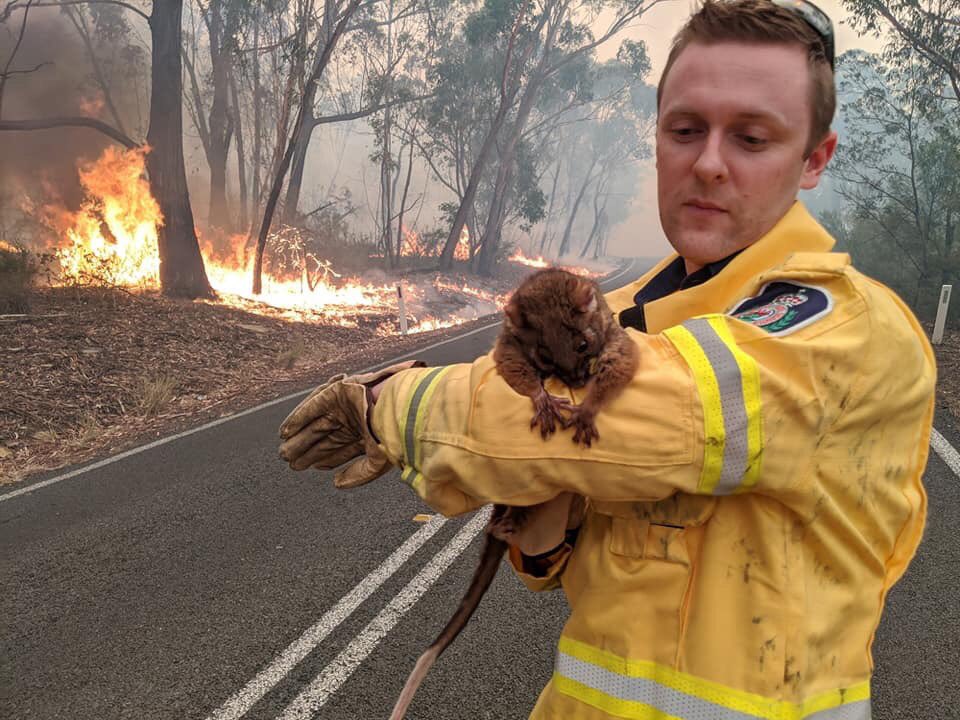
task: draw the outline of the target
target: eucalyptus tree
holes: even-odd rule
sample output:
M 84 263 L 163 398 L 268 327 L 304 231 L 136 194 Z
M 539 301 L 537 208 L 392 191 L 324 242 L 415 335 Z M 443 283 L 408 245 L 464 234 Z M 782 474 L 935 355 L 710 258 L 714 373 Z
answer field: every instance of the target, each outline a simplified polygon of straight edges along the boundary
M 960 134 L 953 98 L 944 97 L 935 101 L 929 73 L 919 63 L 892 66 L 880 57 L 853 51 L 842 59 L 839 76 L 845 132 L 829 172 L 837 181 L 837 190 L 845 202 L 846 225 L 839 223 L 842 237 L 857 239 L 854 252 L 860 265 L 896 287 L 917 308 L 922 310 L 937 294 L 940 283 L 951 282 L 960 274 L 960 246 L 957 242 L 957 226 L 960 222 Z M 885 266 L 884 259 L 895 259 L 894 267 Z M 872 229 L 867 235 L 862 232 L 864 225 Z
M 931 91 L 928 98 L 949 100 L 954 112 L 960 113 L 960 0 L 841 0 L 849 15 L 847 21 L 861 33 L 868 32 L 886 39 L 882 58 L 892 66 L 913 65 L 924 75 L 923 84 Z M 949 88 L 950 92 L 944 93 L 944 88 Z
M 208 222 L 211 226 L 230 230 L 233 225 L 228 207 L 226 174 L 229 151 L 234 138 L 242 142 L 235 77 L 241 34 L 245 26 L 256 18 L 256 4 L 238 0 L 193 0 L 192 4 L 200 20 L 200 32 L 184 33 L 183 61 L 190 84 L 190 93 L 184 98 L 201 141 L 210 172 Z M 202 65 L 198 56 L 204 43 L 208 60 Z M 237 159 L 242 162 L 242 152 Z
M 497 171 L 490 206 L 481 241 L 479 271 L 484 274 L 492 274 L 499 243 L 502 220 L 518 145 L 545 85 L 572 63 L 609 40 L 662 0 L 485 0 L 484 5 L 467 19 L 465 31 L 466 41 L 472 44 L 483 43 L 500 51 L 499 94 L 496 111 L 488 127 L 464 194 L 464 200 L 455 217 L 442 258 L 448 262 L 452 256 L 451 244 L 458 240 L 469 208 L 496 144 L 499 150 Z M 591 29 L 597 24 L 603 29 L 596 33 Z
M 608 222 L 607 206 L 611 197 L 626 198 L 624 193 L 608 194 L 614 179 L 625 174 L 628 167 L 651 155 L 649 142 L 653 134 L 656 112 L 653 89 L 644 82 L 650 71 L 650 62 L 643 44 L 625 40 L 615 59 L 609 60 L 598 68 L 596 84 L 597 101 L 583 110 L 576 124 L 571 126 L 565 141 L 565 154 L 569 157 L 567 179 L 572 199 L 557 255 L 562 256 L 574 251 L 573 230 L 579 213 L 588 198 L 593 197 L 593 217 L 590 231 L 581 248 L 581 256 L 585 256 L 590 245 L 599 242 L 604 223 Z

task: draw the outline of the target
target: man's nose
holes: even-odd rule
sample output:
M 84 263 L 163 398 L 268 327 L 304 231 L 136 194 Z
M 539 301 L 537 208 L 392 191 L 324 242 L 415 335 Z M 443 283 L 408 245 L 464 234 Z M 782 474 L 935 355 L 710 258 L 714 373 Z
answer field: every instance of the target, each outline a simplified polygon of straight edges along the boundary
M 722 134 L 717 132 L 708 133 L 705 141 L 701 147 L 701 151 L 694 165 L 694 171 L 698 178 L 706 184 L 720 183 L 725 182 L 728 176 L 728 169 L 723 155 Z

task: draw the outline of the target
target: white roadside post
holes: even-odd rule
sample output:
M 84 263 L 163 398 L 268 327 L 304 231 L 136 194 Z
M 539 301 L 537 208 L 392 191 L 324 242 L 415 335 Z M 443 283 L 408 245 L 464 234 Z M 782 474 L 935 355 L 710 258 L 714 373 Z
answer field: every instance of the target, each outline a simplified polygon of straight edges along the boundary
M 932 338 L 932 344 L 940 344 L 942 341 L 949 303 L 952 290 L 952 285 L 943 285 L 940 296 Z
M 400 327 L 402 335 L 408 335 L 408 328 L 405 307 L 405 302 L 402 287 L 402 283 L 398 283 L 397 286 L 399 310 Z

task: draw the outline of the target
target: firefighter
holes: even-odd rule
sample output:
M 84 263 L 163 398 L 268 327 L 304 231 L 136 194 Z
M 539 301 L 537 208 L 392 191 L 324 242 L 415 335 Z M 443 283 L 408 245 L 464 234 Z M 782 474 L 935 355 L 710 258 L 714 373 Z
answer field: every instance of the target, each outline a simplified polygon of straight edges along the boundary
M 333 468 L 360 457 L 334 477 L 338 486 L 358 486 L 399 465 L 402 477 L 429 505 L 449 516 L 490 504 L 540 505 L 533 522 L 510 549 L 509 561 L 531 589 L 563 588 L 572 611 L 560 637 L 553 676 L 530 715 L 537 720 L 652 719 L 869 719 L 871 647 L 887 592 L 905 570 L 921 539 L 927 503 L 922 482 L 934 407 L 935 363 L 921 326 L 895 293 L 859 273 L 797 199 L 798 190 L 815 188 L 836 147 L 833 33 L 829 18 L 805 0 L 708 0 L 677 34 L 658 89 L 657 162 L 659 212 L 665 233 L 675 251 L 638 281 L 606 298 L 638 348 L 641 363 L 632 383 L 596 419 L 600 440 L 589 449 L 573 444 L 568 431 L 545 441 L 528 427 L 532 407 L 499 377 L 491 357 L 436 369 L 399 365 L 372 375 L 336 378 L 315 391 L 283 422 L 281 454 L 295 468 Z M 577 399 L 577 393 L 548 383 L 548 390 Z M 587 498 L 584 512 L 573 512 L 575 495 Z

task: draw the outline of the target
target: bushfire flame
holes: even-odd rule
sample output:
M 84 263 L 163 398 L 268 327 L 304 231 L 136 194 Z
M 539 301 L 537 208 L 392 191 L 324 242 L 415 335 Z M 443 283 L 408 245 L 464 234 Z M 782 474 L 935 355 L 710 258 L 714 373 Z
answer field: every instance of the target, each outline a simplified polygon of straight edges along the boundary
M 80 167 L 80 179 L 87 198 L 76 213 L 51 205 L 43 210 L 47 222 L 58 238 L 56 253 L 61 284 L 92 284 L 159 289 L 158 228 L 162 226 L 163 217 L 144 177 L 146 149 L 123 151 L 109 147 L 98 160 Z M 199 237 L 209 282 L 219 295 L 218 302 L 250 310 L 299 319 L 319 317 L 343 325 L 356 325 L 360 315 L 396 315 L 398 307 L 397 286 L 365 283 L 355 279 L 342 280 L 329 263 L 306 251 L 306 243 L 295 228 L 285 228 L 271 237 L 273 267 L 263 271 L 263 293 L 254 296 L 251 291 L 253 251 L 245 236 L 234 236 L 218 243 L 214 237 Z M 411 318 L 410 333 L 457 325 L 483 314 L 475 309 L 453 318 L 447 312 L 442 320 L 419 312 L 427 297 L 445 292 L 473 298 L 484 313 L 495 312 L 504 306 L 506 297 L 437 277 L 429 284 L 404 284 L 404 295 Z M 457 248 L 457 257 L 468 258 L 469 239 L 465 229 Z M 419 235 L 409 230 L 405 242 L 420 243 Z M 396 332 L 396 328 L 381 324 L 383 332 Z
M 509 261 L 526 265 L 537 268 L 543 268 L 550 267 L 552 264 L 541 256 L 537 256 L 536 258 L 530 258 L 525 255 L 520 248 L 517 248 L 513 254 L 509 257 Z

